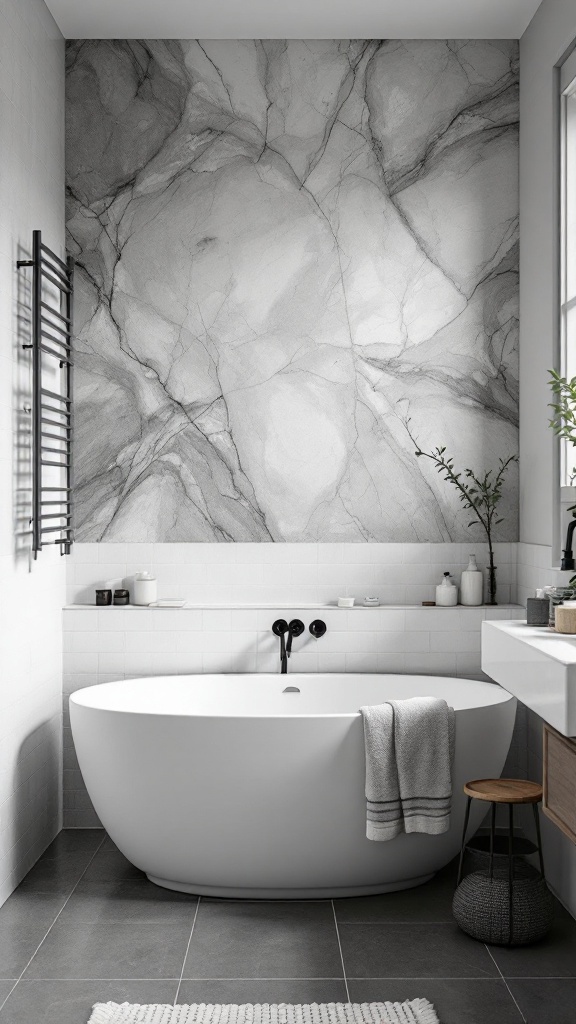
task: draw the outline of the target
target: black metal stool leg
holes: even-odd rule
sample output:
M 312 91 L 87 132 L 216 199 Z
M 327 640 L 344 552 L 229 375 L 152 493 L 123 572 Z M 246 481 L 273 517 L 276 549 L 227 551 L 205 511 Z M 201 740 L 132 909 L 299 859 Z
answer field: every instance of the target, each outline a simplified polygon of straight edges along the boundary
M 514 850 L 513 846 L 514 840 L 513 831 L 514 827 L 513 818 L 513 804 L 509 804 L 509 841 L 508 845 L 509 863 L 509 928 L 508 945 L 511 945 L 513 940 L 513 900 L 514 862 Z
M 493 879 L 494 851 L 495 830 L 496 810 L 496 805 L 493 801 L 491 805 L 491 815 L 490 838 L 490 857 L 489 861 L 490 873 L 490 878 Z
M 462 879 L 463 862 L 464 858 L 466 835 L 469 822 L 471 804 L 472 798 L 468 795 L 462 837 L 457 884 L 458 886 Z
M 545 881 L 545 875 L 544 866 L 542 845 L 539 812 L 538 804 L 533 804 L 533 809 L 536 831 L 541 876 Z

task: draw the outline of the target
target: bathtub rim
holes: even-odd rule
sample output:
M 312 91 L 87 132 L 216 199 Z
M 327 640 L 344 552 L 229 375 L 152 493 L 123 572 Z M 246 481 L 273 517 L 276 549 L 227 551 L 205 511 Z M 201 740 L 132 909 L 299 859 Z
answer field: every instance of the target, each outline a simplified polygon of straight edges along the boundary
M 455 708 L 455 714 L 487 707 L 494 707 L 516 700 L 514 696 L 498 683 L 481 680 L 431 674 L 403 673 L 309 673 L 293 673 L 283 676 L 278 673 L 206 673 L 145 676 L 114 680 L 78 689 L 69 695 L 70 704 L 87 710 L 122 715 L 182 719 L 229 720 L 264 720 L 347 719 L 352 721 L 361 717 L 360 710 L 341 712 L 315 712 L 283 713 L 259 712 L 253 709 L 247 711 L 230 713 L 175 710 L 153 710 L 134 707 L 115 708 L 102 703 L 95 703 L 89 699 L 123 683 L 163 683 L 188 679 L 194 681 L 216 679 L 266 680 L 286 682 L 290 686 L 290 680 L 329 680 L 342 677 L 351 682 L 355 679 L 390 677 L 407 681 L 422 680 L 444 681 L 465 689 L 468 683 L 480 688 L 487 695 L 491 690 L 495 699 Z M 407 692 L 406 697 L 414 696 Z

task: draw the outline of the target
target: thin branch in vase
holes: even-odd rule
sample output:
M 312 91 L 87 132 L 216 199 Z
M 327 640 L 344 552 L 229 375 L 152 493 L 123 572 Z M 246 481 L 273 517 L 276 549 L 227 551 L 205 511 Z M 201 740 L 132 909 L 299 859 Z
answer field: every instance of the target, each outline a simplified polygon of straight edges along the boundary
M 416 449 L 415 455 L 432 461 L 440 475 L 458 491 L 460 501 L 465 509 L 472 513 L 472 519 L 467 525 L 471 527 L 480 524 L 485 532 L 488 544 L 489 554 L 489 605 L 496 605 L 496 567 L 494 563 L 493 537 L 495 528 L 504 521 L 498 514 L 498 506 L 502 496 L 502 490 L 507 469 L 514 462 L 518 461 L 518 455 L 512 455 L 505 459 L 500 458 L 498 471 L 489 470 L 479 476 L 468 468 L 457 473 L 453 457 L 446 454 L 446 447 L 437 447 L 428 452 L 422 449 L 411 432 L 409 417 L 404 422 L 408 434 Z

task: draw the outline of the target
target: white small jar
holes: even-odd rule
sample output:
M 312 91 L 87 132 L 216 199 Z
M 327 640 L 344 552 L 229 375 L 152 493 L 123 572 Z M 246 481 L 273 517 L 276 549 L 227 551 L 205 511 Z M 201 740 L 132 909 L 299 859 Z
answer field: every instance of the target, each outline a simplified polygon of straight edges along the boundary
M 157 580 L 150 573 L 142 571 L 138 573 L 133 577 L 132 592 L 132 602 L 134 605 L 145 606 L 149 605 L 157 601 Z
M 445 572 L 443 582 L 436 587 L 436 605 L 442 607 L 452 607 L 457 605 L 458 601 L 458 588 L 451 579 L 449 572 Z

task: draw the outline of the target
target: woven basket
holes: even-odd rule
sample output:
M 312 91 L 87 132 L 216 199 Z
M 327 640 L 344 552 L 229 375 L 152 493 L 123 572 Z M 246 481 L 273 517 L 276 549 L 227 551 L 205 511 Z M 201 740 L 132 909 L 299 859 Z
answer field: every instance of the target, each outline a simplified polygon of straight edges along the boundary
M 513 883 L 513 933 L 510 942 L 509 929 L 509 885 L 507 877 L 497 876 L 491 879 L 487 872 L 475 872 L 465 877 L 456 891 L 453 900 L 453 914 L 461 929 L 477 940 L 496 945 L 526 945 L 537 941 L 545 936 L 552 925 L 554 912 L 554 900 L 544 881 L 534 869 L 530 868 L 520 877 L 516 876 Z
M 489 851 L 468 846 L 466 850 L 464 865 L 467 874 L 476 873 L 489 874 Z M 493 863 L 493 874 L 497 877 L 508 879 L 509 871 L 509 860 L 506 841 L 495 843 Z M 540 877 L 539 875 L 523 856 L 516 855 L 513 861 L 513 869 L 514 879 Z
M 489 851 L 490 839 L 489 835 L 479 832 L 467 845 L 465 849 L 464 869 L 466 874 L 489 871 Z M 535 851 L 534 845 L 521 836 L 514 835 L 514 877 L 527 877 L 527 873 L 533 875 L 533 869 L 524 858 Z M 496 834 L 494 842 L 493 874 L 508 878 L 509 852 L 508 835 Z

